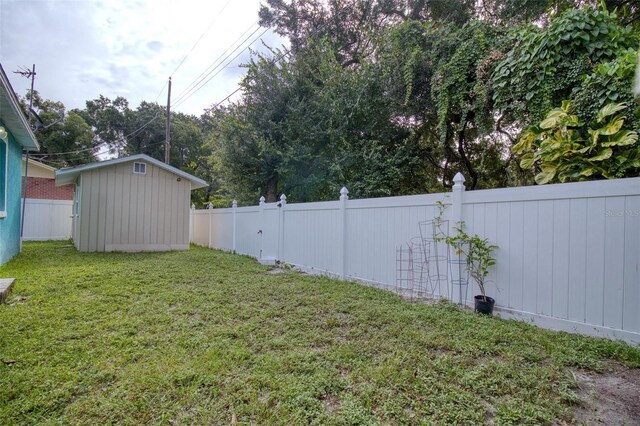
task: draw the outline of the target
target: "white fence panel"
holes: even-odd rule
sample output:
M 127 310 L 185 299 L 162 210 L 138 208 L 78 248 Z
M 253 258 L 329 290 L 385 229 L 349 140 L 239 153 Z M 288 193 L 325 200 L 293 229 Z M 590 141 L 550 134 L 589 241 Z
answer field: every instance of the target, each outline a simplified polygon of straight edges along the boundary
M 339 201 L 300 204 L 262 203 L 258 206 L 193 212 L 193 240 L 200 244 L 206 234 L 209 246 L 230 250 L 235 246 L 236 251 L 263 259 L 276 259 L 311 270 L 360 281 L 391 290 L 396 289 L 398 275 L 397 250 L 410 245 L 420 234 L 419 223 L 437 218 L 440 202 L 446 206 L 442 219 L 448 221 L 450 236 L 458 220 L 464 221 L 467 233 L 476 234 L 498 246 L 495 252 L 496 262 L 489 275 L 488 294 L 496 299 L 496 311 L 500 316 L 516 318 L 550 328 L 625 339 L 640 344 L 640 257 L 640 178 L 464 192 L 460 179 L 453 193 L 356 200 L 348 200 L 345 192 Z M 449 282 L 438 294 L 470 305 L 479 288 L 472 281 L 465 293 L 453 287 L 453 268 L 446 268 Z
M 219 248 L 228 251 L 233 251 L 233 212 L 231 208 L 227 209 L 213 209 L 209 210 L 209 214 L 211 214 L 210 245 L 210 247 Z
M 72 215 L 73 201 L 69 200 L 57 200 L 35 199 L 27 198 L 25 207 L 23 240 L 65 240 L 71 238 L 72 228 Z
M 288 263 L 301 266 L 331 274 L 340 274 L 340 259 L 342 255 L 339 216 L 339 202 L 317 202 L 319 203 L 287 204 L 283 213 L 285 226 L 284 231 L 284 243 L 283 260 Z
M 249 255 L 258 258 L 260 255 L 260 236 L 259 232 L 260 228 L 260 210 L 256 207 L 243 207 L 237 209 L 236 230 L 236 251 L 239 253 Z
M 203 246 L 209 246 L 209 217 L 208 210 L 191 210 L 191 220 L 192 238 L 191 242 Z
M 503 313 L 526 319 L 549 327 L 622 338 L 640 343 L 640 315 L 637 308 L 640 301 L 640 178 L 617 180 L 467 192 L 463 204 L 464 217 L 469 233 L 477 233 L 498 245 L 496 266 L 488 278 L 496 284 L 490 287 L 490 295 L 496 298 L 496 306 L 500 307 Z
M 347 218 L 346 244 L 347 248 L 347 277 L 367 281 L 389 289 L 395 288 L 396 280 L 396 250 L 409 245 L 412 239 L 420 237 L 419 222 L 430 220 L 437 216 L 437 201 L 445 202 L 443 194 L 439 195 L 425 195 L 349 201 L 346 214 Z
M 262 224 L 261 259 L 278 259 L 279 253 L 280 217 L 281 208 L 277 207 L 276 203 L 269 203 L 263 205 L 264 210 L 263 215 L 264 220 Z

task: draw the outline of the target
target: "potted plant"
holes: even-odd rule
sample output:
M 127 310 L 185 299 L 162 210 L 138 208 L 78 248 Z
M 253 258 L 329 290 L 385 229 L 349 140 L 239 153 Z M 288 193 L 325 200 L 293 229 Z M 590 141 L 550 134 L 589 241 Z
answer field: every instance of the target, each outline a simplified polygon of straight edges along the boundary
M 460 222 L 458 227 L 454 228 L 456 231 L 456 235 L 447 237 L 444 241 L 453 248 L 456 255 L 464 256 L 466 261 L 466 269 L 468 273 L 477 283 L 482 294 L 474 296 L 475 312 L 492 315 L 495 300 L 486 295 L 486 291 L 485 286 L 490 267 L 495 265 L 495 259 L 492 252 L 498 247 L 490 244 L 487 238 L 481 238 L 477 235 L 470 236 L 464 230 L 464 223 Z

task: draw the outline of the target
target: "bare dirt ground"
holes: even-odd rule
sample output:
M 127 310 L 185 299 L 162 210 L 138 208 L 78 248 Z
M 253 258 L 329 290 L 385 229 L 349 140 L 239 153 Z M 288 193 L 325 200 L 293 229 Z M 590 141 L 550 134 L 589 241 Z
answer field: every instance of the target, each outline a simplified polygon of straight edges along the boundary
M 574 408 L 574 424 L 599 425 L 640 425 L 640 369 L 630 369 L 618 364 L 610 364 L 603 373 L 577 370 L 574 374 L 579 387 L 576 392 L 583 402 Z

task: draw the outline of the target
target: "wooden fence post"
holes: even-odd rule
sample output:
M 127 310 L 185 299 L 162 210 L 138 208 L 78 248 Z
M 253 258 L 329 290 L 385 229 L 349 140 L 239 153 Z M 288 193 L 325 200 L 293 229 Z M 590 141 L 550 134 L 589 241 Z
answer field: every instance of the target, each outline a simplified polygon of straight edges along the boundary
M 232 252 L 234 253 L 236 252 L 237 238 L 237 200 L 234 199 L 232 203 Z
M 207 206 L 208 212 L 208 247 L 212 249 L 212 215 L 213 205 L 210 201 Z
M 283 261 L 284 251 L 284 231 L 285 223 L 284 212 L 286 204 L 286 195 L 283 193 L 280 198 L 278 205 L 279 209 L 279 224 L 278 247 L 278 261 Z
M 348 189 L 344 186 L 340 191 L 340 236 L 340 278 L 344 280 L 346 277 L 346 265 L 347 261 L 346 258 L 347 254 L 346 245 L 347 239 L 346 235 L 347 229 L 346 210 L 348 198 Z

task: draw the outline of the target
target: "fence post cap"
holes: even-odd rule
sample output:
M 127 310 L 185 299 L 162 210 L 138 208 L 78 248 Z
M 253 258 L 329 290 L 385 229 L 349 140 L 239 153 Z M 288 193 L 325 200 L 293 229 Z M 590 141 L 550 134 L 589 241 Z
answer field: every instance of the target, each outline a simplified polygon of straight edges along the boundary
M 280 196 L 280 200 L 282 201 L 286 201 L 287 198 L 285 194 L 284 193 Z
M 195 210 L 196 208 L 195 204 L 192 204 L 191 206 L 191 210 Z
M 259 200 L 259 205 L 261 205 L 265 204 L 265 197 L 263 196 L 261 196 Z
M 348 196 L 349 192 L 347 188 L 343 186 L 340 191 L 340 198 L 341 200 L 345 199 L 344 200 L 348 199 Z
M 455 190 L 460 189 L 464 189 L 464 186 L 465 178 L 461 172 L 458 172 L 454 177 L 454 184 L 453 189 Z
M 213 209 L 213 205 L 212 202 L 209 202 L 207 205 L 207 209 Z
M 455 176 L 454 177 L 454 182 L 457 183 L 464 183 L 466 180 L 464 176 L 461 172 L 457 172 Z
M 233 208 L 237 207 L 237 200 L 234 199 L 232 202 L 232 207 L 235 207 Z

